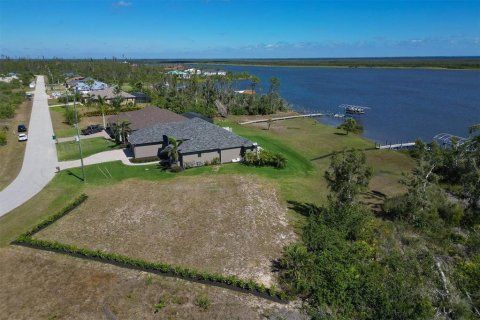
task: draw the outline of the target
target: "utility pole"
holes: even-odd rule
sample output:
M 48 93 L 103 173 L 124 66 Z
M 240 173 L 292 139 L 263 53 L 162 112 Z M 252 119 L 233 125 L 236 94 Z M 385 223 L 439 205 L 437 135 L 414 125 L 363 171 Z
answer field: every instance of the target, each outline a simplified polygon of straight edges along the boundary
M 78 143 L 80 156 L 82 173 L 84 183 L 86 183 L 86 180 L 84 168 L 83 155 L 82 151 L 80 135 L 80 131 L 79 127 L 77 111 L 76 106 L 76 97 L 78 90 L 77 92 L 77 87 L 75 87 L 74 96 L 74 103 L 75 121 L 75 125 L 77 129 L 77 135 L 76 139 Z

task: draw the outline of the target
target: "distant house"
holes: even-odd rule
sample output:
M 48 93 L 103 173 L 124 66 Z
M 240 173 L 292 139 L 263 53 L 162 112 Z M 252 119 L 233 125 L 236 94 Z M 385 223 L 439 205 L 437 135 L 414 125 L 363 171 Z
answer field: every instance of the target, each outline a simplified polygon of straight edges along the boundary
M 104 99 L 106 103 L 111 104 L 114 99 L 121 97 L 122 99 L 122 104 L 133 103 L 137 100 L 135 96 L 123 91 L 118 92 L 120 93 L 115 93 L 115 88 L 111 87 L 109 87 L 102 90 L 95 90 L 89 91 L 83 95 L 83 99 L 84 101 L 90 97 L 96 97 L 100 96 Z
M 185 72 L 190 74 L 193 75 L 201 75 L 201 70 L 199 69 L 192 68 L 185 70 Z
M 77 83 L 85 79 L 85 77 L 79 76 L 74 76 L 76 77 L 67 78 L 69 79 L 65 80 L 65 85 L 67 89 L 73 88 L 73 87 L 77 85 Z
M 178 77 L 184 78 L 185 79 L 189 79 L 191 76 L 191 74 L 187 72 L 177 70 L 174 70 L 167 72 L 167 74 L 174 75 Z
M 106 83 L 96 80 L 90 78 L 86 78 L 88 79 L 81 80 L 76 83 L 73 87 L 78 91 L 82 93 L 87 93 L 93 91 L 103 90 L 108 88 L 109 87 Z
M 254 149 L 254 144 L 250 141 L 220 127 L 211 123 L 198 118 L 193 118 L 182 122 L 158 124 L 142 129 L 136 131 L 129 136 L 129 142 L 136 159 L 147 158 L 158 156 L 162 156 L 169 147 L 168 138 L 174 138 L 181 143 L 178 149 L 179 160 L 181 167 L 201 166 L 216 159 L 221 163 L 237 162 L 240 161 L 246 151 Z
M 218 70 L 208 69 L 207 69 L 202 71 L 202 75 L 207 76 L 225 76 L 227 74 L 226 71 L 217 69 Z
M 132 92 L 131 94 L 134 96 L 137 103 L 146 103 L 150 102 L 150 97 L 144 93 L 140 92 Z
M 166 123 L 181 122 L 189 119 L 185 117 L 168 110 L 153 106 L 148 106 L 140 110 L 124 112 L 111 116 L 107 120 L 108 126 L 112 127 L 114 124 L 118 124 L 125 120 L 130 122 L 130 128 L 134 131 L 148 127 L 157 124 Z

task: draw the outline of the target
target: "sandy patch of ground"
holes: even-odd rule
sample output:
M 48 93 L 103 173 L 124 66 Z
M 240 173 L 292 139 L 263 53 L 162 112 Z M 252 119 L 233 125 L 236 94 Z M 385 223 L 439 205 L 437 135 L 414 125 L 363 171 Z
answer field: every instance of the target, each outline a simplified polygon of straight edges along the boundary
M 151 261 L 164 262 L 193 268 L 199 270 L 224 274 L 233 274 L 246 279 L 254 279 L 267 285 L 276 283 L 271 271 L 272 261 L 281 256 L 282 247 L 295 240 L 293 228 L 288 225 L 286 207 L 278 198 L 278 194 L 274 184 L 255 177 L 221 175 L 213 177 L 194 177 L 182 178 L 164 182 L 155 182 L 130 180 L 111 186 L 95 189 L 88 192 L 90 198 L 76 210 L 36 235 L 38 238 L 54 240 L 83 247 L 114 252 Z
M 225 289 L 135 271 L 97 262 L 88 261 L 59 254 L 21 247 L 0 248 L 0 319 L 24 319 L 266 319 L 305 319 L 292 304 L 284 305 L 264 300 L 248 294 L 244 294 Z M 199 296 L 206 296 L 212 304 L 206 311 L 194 304 Z M 165 301 L 165 307 L 155 313 L 155 306 L 161 300 Z

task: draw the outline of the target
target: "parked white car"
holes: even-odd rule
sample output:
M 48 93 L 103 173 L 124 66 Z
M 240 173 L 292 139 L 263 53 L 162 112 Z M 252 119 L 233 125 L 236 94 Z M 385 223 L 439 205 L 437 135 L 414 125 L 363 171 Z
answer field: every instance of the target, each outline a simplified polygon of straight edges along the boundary
M 28 135 L 24 133 L 20 133 L 18 136 L 18 141 L 27 141 L 28 139 Z

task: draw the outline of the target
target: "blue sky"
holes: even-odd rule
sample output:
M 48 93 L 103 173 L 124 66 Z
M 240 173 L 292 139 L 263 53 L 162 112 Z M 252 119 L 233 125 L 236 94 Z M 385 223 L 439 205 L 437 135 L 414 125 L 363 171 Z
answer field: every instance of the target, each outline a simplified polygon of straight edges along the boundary
M 283 58 L 415 56 L 462 56 L 480 55 L 480 0 L 472 1 L 285 1 L 212 0 L 180 1 L 128 0 L 119 1 L 95 0 L 0 0 L 0 54 L 12 57 L 29 57 L 100 58 L 113 56 L 131 58 Z

